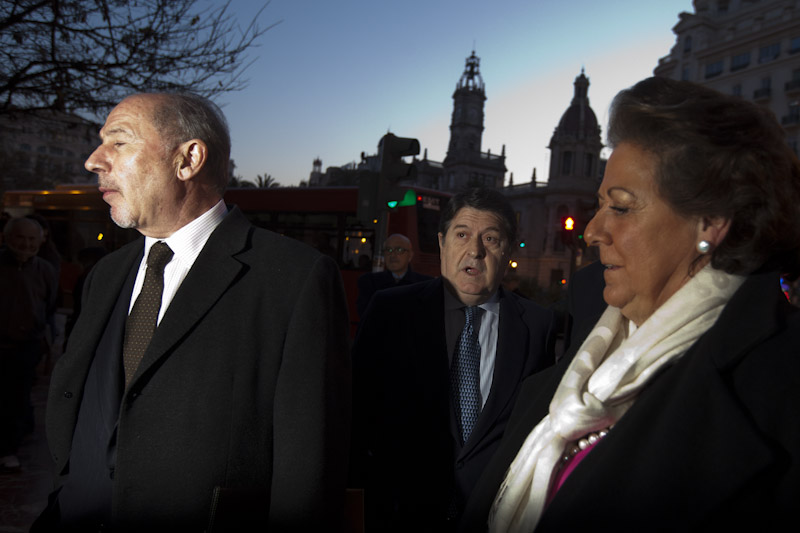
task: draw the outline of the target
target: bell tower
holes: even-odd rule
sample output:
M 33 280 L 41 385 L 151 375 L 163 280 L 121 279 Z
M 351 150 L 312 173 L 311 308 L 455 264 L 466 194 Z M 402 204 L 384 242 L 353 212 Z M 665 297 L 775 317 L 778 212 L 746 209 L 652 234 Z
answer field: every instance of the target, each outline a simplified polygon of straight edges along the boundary
M 486 99 L 483 81 L 479 71 L 479 59 L 473 50 L 471 55 L 466 59 L 466 66 L 453 95 L 454 104 L 450 128 L 451 134 L 446 161 L 454 157 L 458 157 L 468 153 L 480 153 L 484 118 L 484 103 Z
M 458 82 L 453 95 L 453 109 L 450 128 L 451 134 L 447 154 L 443 162 L 443 174 L 439 189 L 455 191 L 468 187 L 481 186 L 496 188 L 503 187 L 506 169 L 505 164 L 505 147 L 498 153 L 482 152 L 482 136 L 484 128 L 484 105 L 486 98 L 483 80 L 479 71 L 479 59 L 473 51 L 467 59 L 464 71 Z

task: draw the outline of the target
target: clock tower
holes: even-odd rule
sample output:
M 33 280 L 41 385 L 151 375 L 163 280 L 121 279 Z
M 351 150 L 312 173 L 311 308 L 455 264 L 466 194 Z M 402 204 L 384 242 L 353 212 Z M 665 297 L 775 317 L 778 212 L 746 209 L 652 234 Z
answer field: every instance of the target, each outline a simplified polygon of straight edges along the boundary
M 466 61 L 466 66 L 453 95 L 454 104 L 450 127 L 451 135 L 447 157 L 455 156 L 456 154 L 477 153 L 481 152 L 481 141 L 483 130 L 483 109 L 486 98 L 484 90 L 484 84 L 479 71 L 479 64 L 480 60 L 473 51 Z
M 443 163 L 444 169 L 444 182 L 441 188 L 447 190 L 457 190 L 467 187 L 481 185 L 491 187 L 502 187 L 505 173 L 504 148 L 501 154 L 482 153 L 482 135 L 484 128 L 484 103 L 486 99 L 483 81 L 479 71 L 480 58 L 473 51 L 467 59 L 464 71 L 458 82 L 452 97 L 454 102 L 450 128 L 451 135 L 447 154 Z

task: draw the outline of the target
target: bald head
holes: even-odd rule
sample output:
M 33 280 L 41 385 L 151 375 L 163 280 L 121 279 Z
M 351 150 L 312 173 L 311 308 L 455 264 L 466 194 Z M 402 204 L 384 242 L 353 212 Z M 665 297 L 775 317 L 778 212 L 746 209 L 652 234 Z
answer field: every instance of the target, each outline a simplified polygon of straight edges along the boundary
M 37 254 L 43 241 L 43 232 L 42 228 L 35 220 L 24 217 L 11 218 L 6 224 L 4 228 L 4 239 L 7 245 L 18 261 L 25 262 Z

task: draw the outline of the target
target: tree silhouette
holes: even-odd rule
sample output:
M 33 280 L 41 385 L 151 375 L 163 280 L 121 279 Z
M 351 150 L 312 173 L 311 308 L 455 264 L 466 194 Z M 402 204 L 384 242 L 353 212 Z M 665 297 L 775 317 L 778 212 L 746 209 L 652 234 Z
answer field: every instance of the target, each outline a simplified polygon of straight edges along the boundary
M 247 84 L 242 74 L 253 61 L 247 62 L 247 54 L 259 36 L 270 28 L 260 29 L 257 22 L 268 2 L 264 4 L 246 27 L 241 28 L 229 12 L 230 0 L 221 6 L 198 9 L 194 0 L 0 0 L 0 114 L 47 109 L 102 115 L 128 94 L 139 91 L 167 91 L 188 90 L 207 97 L 244 88 Z
M 257 175 L 255 184 L 259 188 L 275 188 L 280 187 L 280 183 L 279 183 L 269 174 L 265 173 L 264 175 Z

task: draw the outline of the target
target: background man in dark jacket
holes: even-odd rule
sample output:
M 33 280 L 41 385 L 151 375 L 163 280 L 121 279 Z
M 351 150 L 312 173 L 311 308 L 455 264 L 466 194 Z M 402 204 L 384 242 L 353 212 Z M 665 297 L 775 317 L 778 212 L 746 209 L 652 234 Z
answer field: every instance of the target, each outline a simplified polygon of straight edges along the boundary
M 384 243 L 382 252 L 385 259 L 385 270 L 381 272 L 372 272 L 361 275 L 358 280 L 358 286 L 357 309 L 360 317 L 364 316 L 368 305 L 374 293 L 379 290 L 397 286 L 410 284 L 431 279 L 431 277 L 412 271 L 410 264 L 414 256 L 412 242 L 403 234 L 393 234 L 387 238 Z
M 439 237 L 442 277 L 375 293 L 354 343 L 354 428 L 351 485 L 364 487 L 367 527 L 374 531 L 445 531 L 452 526 L 476 481 L 500 441 L 521 380 L 554 363 L 555 322 L 553 313 L 500 287 L 516 238 L 516 216 L 505 198 L 497 190 L 473 189 L 453 196 L 442 214 Z
M 16 471 L 20 469 L 20 463 L 16 453 L 22 437 L 33 429 L 33 412 L 30 400 L 30 395 L 35 376 L 35 369 L 44 351 L 43 341 L 48 320 L 54 313 L 57 295 L 57 278 L 55 269 L 45 260 L 37 256 L 43 237 L 42 229 L 36 221 L 26 218 L 15 218 L 8 221 L 4 228 L 5 243 L 0 249 L 0 471 Z

